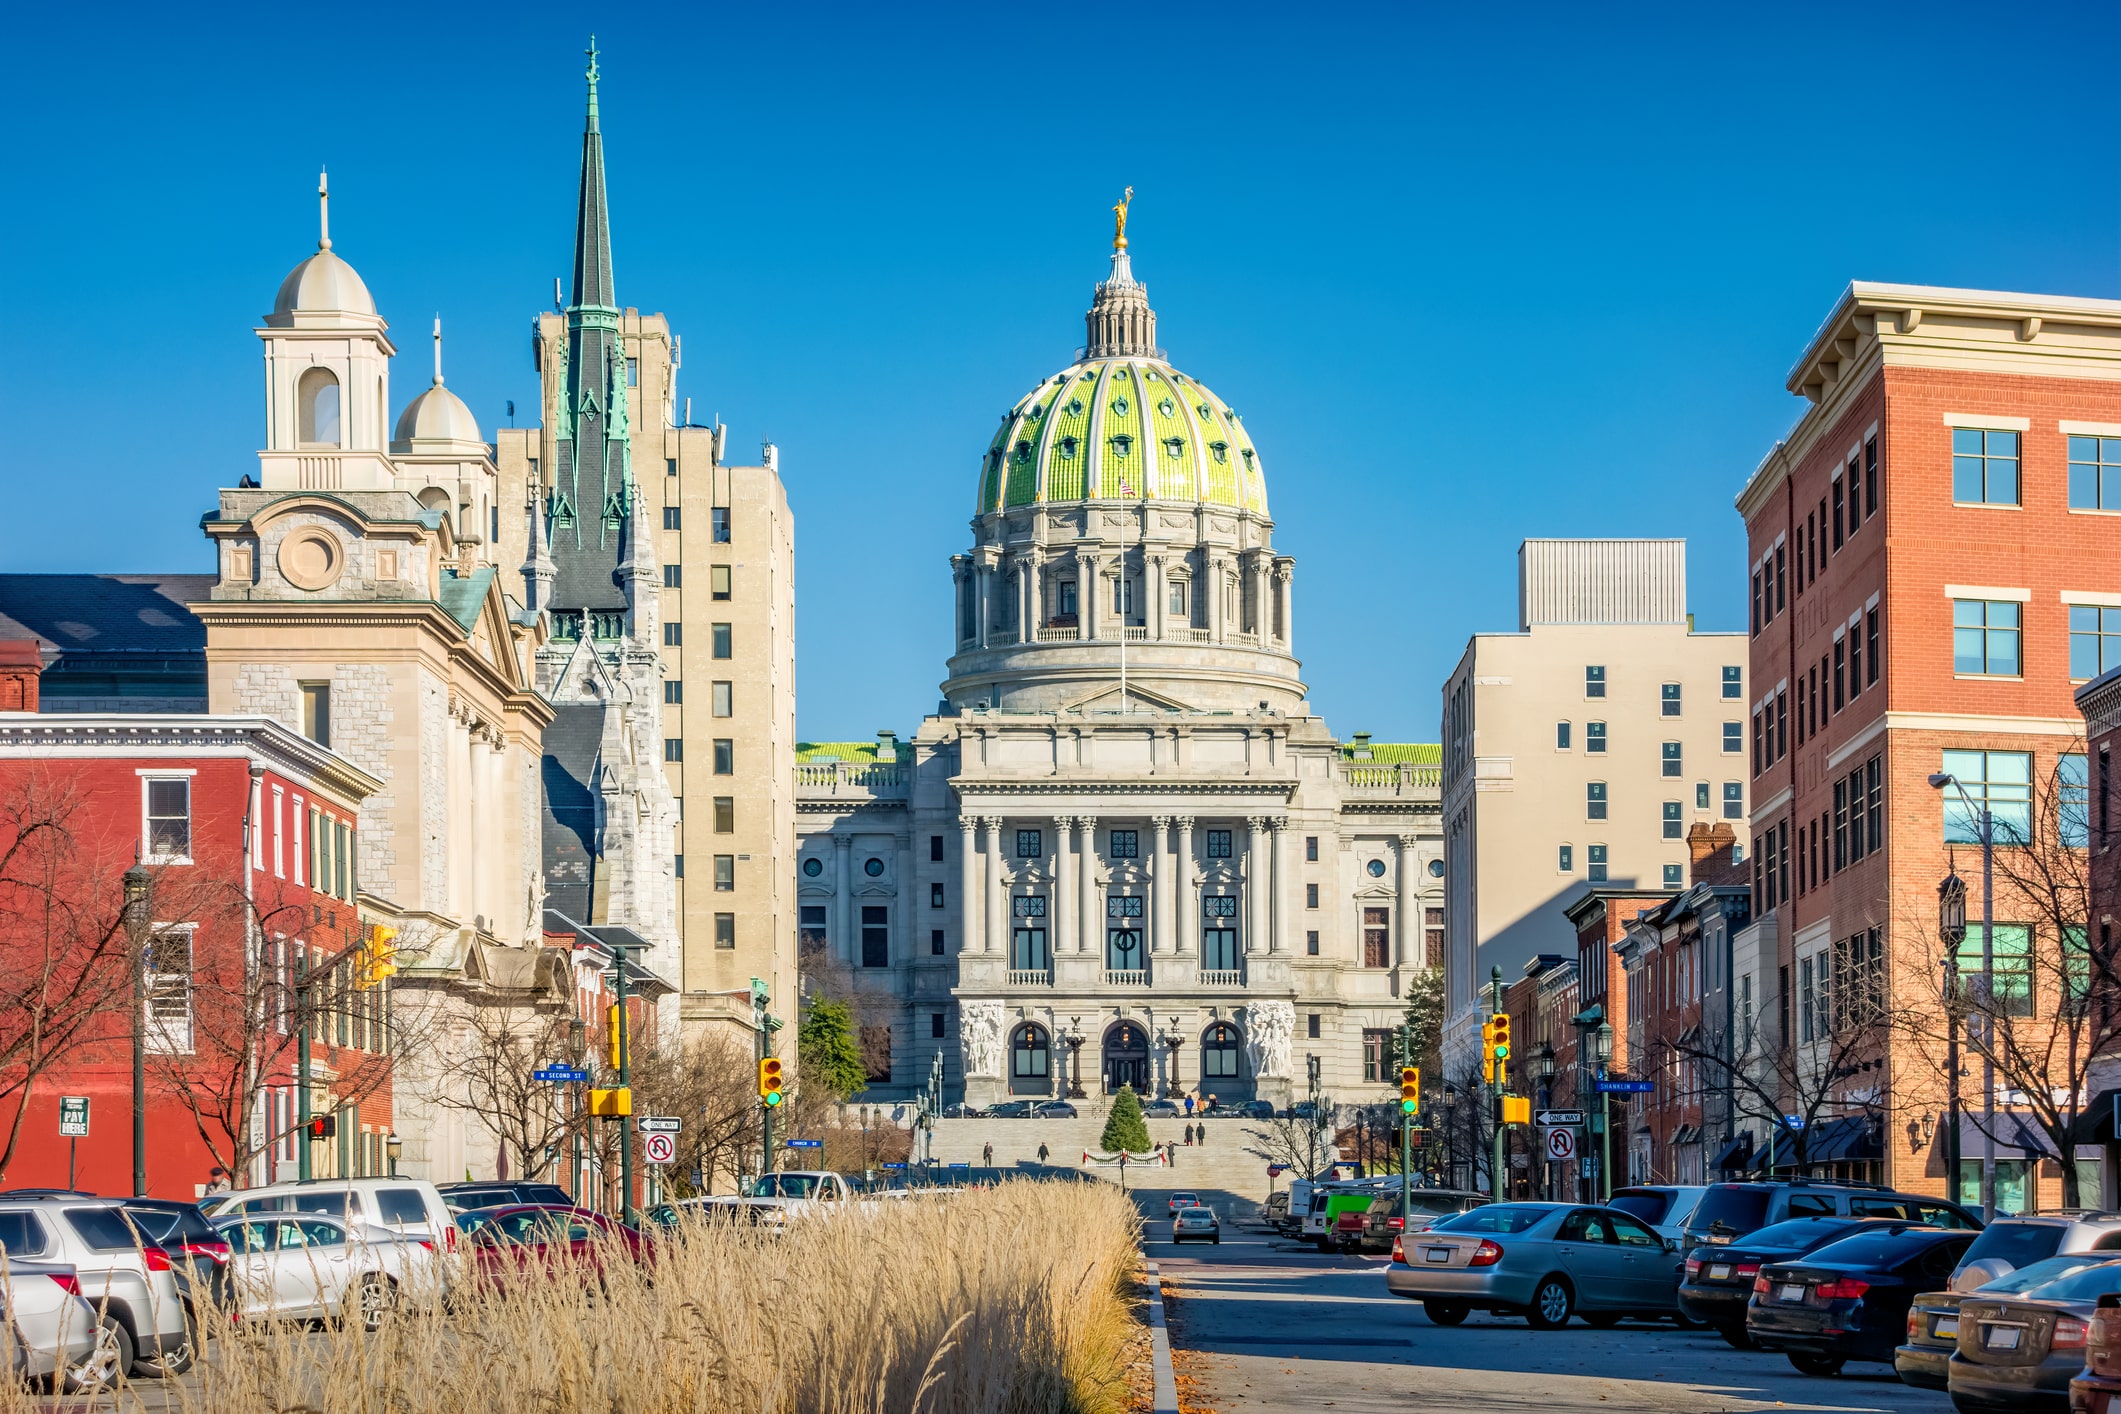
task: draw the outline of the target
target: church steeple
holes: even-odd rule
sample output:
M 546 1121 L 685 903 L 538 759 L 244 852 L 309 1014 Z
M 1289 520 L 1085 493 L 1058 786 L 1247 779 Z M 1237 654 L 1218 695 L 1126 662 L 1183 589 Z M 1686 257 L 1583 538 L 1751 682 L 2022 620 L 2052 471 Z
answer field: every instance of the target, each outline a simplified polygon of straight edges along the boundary
M 598 102 L 598 52 L 592 35 L 586 74 L 588 89 L 570 310 L 594 309 L 615 312 L 606 184 Z

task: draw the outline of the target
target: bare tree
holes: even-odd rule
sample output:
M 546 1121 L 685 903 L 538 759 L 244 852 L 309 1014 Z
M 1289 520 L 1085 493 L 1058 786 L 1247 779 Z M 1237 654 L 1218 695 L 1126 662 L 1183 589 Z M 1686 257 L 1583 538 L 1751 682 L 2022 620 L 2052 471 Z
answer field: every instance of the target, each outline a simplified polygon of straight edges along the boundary
M 680 1189 L 690 1189 L 689 1173 L 699 1172 L 703 1191 L 713 1191 L 720 1175 L 738 1175 L 759 1140 L 754 1042 L 730 1028 L 718 1028 L 689 1039 L 653 1038 L 632 1056 L 631 1076 L 640 1110 L 682 1119 L 673 1171 Z
M 1309 1178 L 1341 1158 L 1337 1138 L 1345 1111 L 1329 1102 L 1323 1102 L 1314 1109 L 1303 1113 L 1292 1111 L 1266 1121 L 1263 1127 L 1247 1129 L 1244 1151 Z
M 436 1038 L 435 1062 L 421 1078 L 426 1097 L 437 1107 L 467 1114 L 497 1140 L 500 1174 L 507 1176 L 510 1153 L 515 1156 L 518 1177 L 545 1176 L 583 1123 L 563 1087 L 532 1078 L 538 1069 L 557 1058 L 571 1056 L 576 1042 L 570 1014 L 560 1002 L 510 1003 L 487 1001 L 459 1009 L 447 1031 Z

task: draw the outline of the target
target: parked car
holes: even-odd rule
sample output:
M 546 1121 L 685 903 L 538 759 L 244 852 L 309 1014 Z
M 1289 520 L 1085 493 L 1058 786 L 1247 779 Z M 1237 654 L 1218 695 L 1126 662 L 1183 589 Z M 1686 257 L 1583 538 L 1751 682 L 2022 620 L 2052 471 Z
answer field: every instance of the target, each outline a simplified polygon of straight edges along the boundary
M 1609 1327 L 1627 1315 L 1674 1318 L 1678 1260 L 1670 1244 L 1633 1216 L 1612 1209 L 1563 1203 L 1512 1203 L 1489 1204 L 1439 1221 L 1427 1230 L 1399 1238 L 1387 1274 L 1387 1288 L 1395 1295 L 1422 1301 L 1430 1319 L 1440 1325 L 1458 1325 L 1473 1310 L 1523 1315 L 1535 1329 L 1558 1329 L 1579 1313 L 1591 1326 Z
M 1156 1118 L 1180 1117 L 1184 1112 L 1182 1106 L 1167 1098 L 1156 1098 L 1141 1102 L 1141 1111 L 1145 1117 Z
M 1921 1195 L 1901 1194 L 1883 1188 L 1804 1181 L 1750 1181 L 1710 1184 L 1686 1224 L 1680 1246 L 1688 1252 L 1700 1246 L 1731 1242 L 1763 1227 L 1798 1218 L 1838 1216 L 1895 1218 L 1911 1224 L 1945 1228 L 1981 1229 L 1981 1219 L 1958 1204 Z
M 109 1199 L 0 1197 L 0 1249 L 9 1261 L 23 1259 L 73 1265 L 81 1295 L 114 1325 L 120 1366 L 138 1379 L 178 1375 L 189 1369 L 197 1358 L 181 1289 L 171 1256 L 159 1246 L 145 1245 L 118 1201 Z
M 1365 1215 L 1360 1241 L 1361 1250 L 1389 1251 L 1396 1239 L 1405 1233 L 1422 1231 L 1441 1219 L 1486 1204 L 1489 1200 L 1485 1194 L 1457 1190 L 1416 1188 L 1411 1191 L 1411 1205 L 1408 1213 L 1401 1212 L 1402 1194 L 1394 1189 L 1373 1199 Z
M 100 1317 L 83 1297 L 77 1274 L 71 1264 L 9 1260 L 0 1283 L 0 1322 L 12 1337 L 8 1342 L 14 1375 L 21 1381 L 49 1381 L 56 1393 L 95 1393 L 116 1381 L 122 1370 L 115 1317 Z
M 1167 1211 L 1172 1214 L 1176 1214 L 1181 1208 L 1195 1206 L 1199 1201 L 1197 1193 L 1189 1191 L 1175 1191 L 1169 1195 L 1167 1202 Z
M 1174 1214 L 1172 1240 L 1174 1244 L 1190 1240 L 1206 1240 L 1219 1245 L 1220 1237 L 1219 1218 L 1213 1209 L 1203 1205 L 1196 1204 L 1179 1210 Z
M 1605 1205 L 1634 1215 L 1665 1238 L 1677 1244 L 1683 1240 L 1686 1224 L 1707 1188 L 1703 1185 L 1634 1185 L 1613 1190 Z
M 968 1103 L 958 1102 L 943 1106 L 940 1112 L 942 1117 L 951 1118 L 977 1118 L 982 1116 L 983 1112 L 978 1106 Z
M 237 1312 L 246 1320 L 301 1320 L 343 1318 L 373 1331 L 411 1290 L 422 1300 L 439 1299 L 441 1258 L 433 1241 L 372 1224 L 309 1213 L 259 1213 L 221 1218 L 216 1225 L 230 1243 Z
M 1069 1101 L 1062 1099 L 1054 1099 L 1038 1103 L 1031 1112 L 1033 1118 L 1050 1119 L 1073 1119 L 1078 1117 L 1077 1108 Z
M 457 1213 L 484 1208 L 534 1203 L 568 1205 L 575 1201 L 567 1189 L 559 1185 L 540 1182 L 467 1182 L 438 1185 L 438 1190 L 452 1212 Z
M 1276 1190 L 1259 1206 L 1258 1215 L 1262 1223 L 1270 1230 L 1279 1230 L 1286 1218 L 1289 1204 L 1289 1194 L 1287 1190 Z
M 1746 1313 L 1760 1269 L 1767 1263 L 1793 1260 L 1874 1225 L 1905 1226 L 1892 1219 L 1818 1217 L 1790 1220 L 1757 1231 L 1731 1244 L 1696 1248 L 1686 1256 L 1678 1296 L 1680 1310 L 1716 1329 L 1731 1346 L 1742 1349 L 1753 1348 L 1746 1330 Z
M 1919 1293 L 1910 1308 L 1904 1342 L 1895 1352 L 1894 1367 L 1904 1384 L 1943 1392 L 1948 1389 L 1949 1360 L 1958 1347 L 1958 1314 L 1962 1301 L 1974 1292 L 1957 1288 Z M 2012 1295 L 2029 1291 L 2103 1260 L 2115 1260 L 2115 1254 L 2068 1254 L 2043 1259 L 1992 1281 L 1978 1283 L 1984 1269 L 1969 1270 L 1962 1256 L 1959 1276 L 1961 1281 L 1975 1280 L 1978 1292 L 1990 1295 Z
M 2121 1394 L 2121 1296 L 2108 1295 L 2099 1299 L 2087 1334 L 2085 1368 L 2070 1382 L 2069 1407 L 2071 1414 L 2111 1414 L 2116 1394 Z
M 351 1224 L 367 1224 L 433 1243 L 443 1260 L 438 1269 L 445 1288 L 467 1274 L 468 1253 L 460 1247 L 461 1232 L 453 1214 L 437 1186 L 425 1180 L 404 1178 L 332 1178 L 281 1183 L 230 1192 L 203 1206 L 217 1226 L 222 1217 L 283 1213 L 328 1215 Z
M 1957 1324 L 1958 1347 L 1948 1360 L 1947 1386 L 1954 1406 L 1962 1412 L 2047 1410 L 2059 1414 L 2067 1407 L 2072 1379 L 2085 1369 L 2089 1327 L 2101 1297 L 2121 1294 L 2121 1262 L 2102 1262 L 2015 1294 L 1973 1293 L 1961 1300 Z
M 500 1285 L 534 1268 L 548 1274 L 570 1269 L 602 1281 L 607 1257 L 622 1249 L 633 1262 L 653 1261 L 653 1248 L 648 1238 L 630 1227 L 589 1210 L 571 1207 L 524 1205 L 497 1210 L 477 1230 L 472 1241 L 480 1279 Z
M 2000 1218 L 1988 1226 L 1964 1255 L 1951 1283 L 1956 1288 L 1974 1287 L 2051 1256 L 2092 1252 L 2113 1252 L 2121 1256 L 2121 1213 L 2073 1211 Z M 1978 1262 L 1983 1271 L 1969 1279 L 1969 1272 Z
M 232 1299 L 229 1245 L 198 1205 L 180 1200 L 135 1197 L 120 1200 L 126 1214 L 140 1235 L 143 1245 L 159 1245 L 172 1259 L 195 1339 L 217 1335 L 217 1321 L 209 1317 L 231 1309 Z
M 1747 1318 L 1747 1334 L 1761 1347 L 1784 1353 L 1796 1369 L 1808 1375 L 1833 1376 L 1850 1360 L 1892 1364 L 1915 1296 L 1946 1279 L 1976 1235 L 1964 1230 L 1891 1225 L 1833 1242 L 1791 1262 L 1765 1264 L 1757 1276 Z
M 1331 1251 L 1337 1243 L 1336 1226 L 1341 1213 L 1352 1209 L 1366 1212 L 1369 1202 L 1385 1190 L 1387 1180 L 1370 1179 L 1311 1184 L 1309 1208 L 1304 1217 L 1301 1233 L 1302 1239 L 1313 1243 L 1322 1251 Z
M 1212 1113 L 1221 1116 L 1248 1119 L 1272 1119 L 1276 1117 L 1276 1111 L 1272 1103 L 1264 1100 L 1249 1100 L 1226 1105 L 1218 1105 Z
M 1040 1101 L 1028 1099 L 1002 1101 L 986 1109 L 986 1116 L 993 1118 L 1009 1118 L 1028 1117 Z

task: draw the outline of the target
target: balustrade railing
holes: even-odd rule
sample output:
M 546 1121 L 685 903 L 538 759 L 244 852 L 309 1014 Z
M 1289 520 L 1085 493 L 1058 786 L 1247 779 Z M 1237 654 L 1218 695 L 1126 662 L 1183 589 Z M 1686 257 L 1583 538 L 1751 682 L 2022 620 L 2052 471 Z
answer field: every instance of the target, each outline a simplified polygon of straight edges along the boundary
M 1079 626 L 1043 627 L 1037 631 L 1037 642 L 1072 642 L 1080 640 L 1081 634 Z
M 1374 764 L 1343 762 L 1343 780 L 1348 789 L 1389 794 L 1407 794 L 1440 789 L 1441 765 L 1418 765 L 1406 763 Z
M 879 794 L 905 791 L 907 784 L 907 767 L 902 763 L 876 763 L 833 760 L 797 764 L 796 783 L 799 789 L 822 790 L 833 792 Z
M 1199 984 L 1203 986 L 1216 987 L 1234 987 L 1243 985 L 1244 977 L 1242 969 L 1220 970 L 1209 970 L 1203 969 L 1197 974 Z
M 1006 978 L 1009 986 L 1052 986 L 1052 974 L 1050 969 L 1011 969 L 1007 971 Z
M 1149 984 L 1149 974 L 1147 969 L 1105 969 L 1102 977 L 1107 986 L 1137 987 L 1146 988 Z

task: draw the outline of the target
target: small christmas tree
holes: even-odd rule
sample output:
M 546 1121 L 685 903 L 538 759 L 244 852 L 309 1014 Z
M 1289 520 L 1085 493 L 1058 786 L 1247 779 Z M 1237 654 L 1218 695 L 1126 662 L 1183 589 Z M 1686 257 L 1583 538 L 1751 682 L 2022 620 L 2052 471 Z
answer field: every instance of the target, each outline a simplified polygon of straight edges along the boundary
M 1151 1149 L 1152 1143 L 1138 1099 L 1130 1086 L 1123 1086 L 1114 1099 L 1100 1142 L 1106 1152 L 1126 1151 L 1133 1153 L 1146 1153 Z

